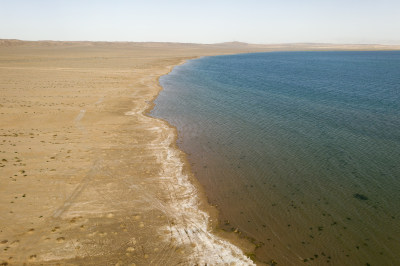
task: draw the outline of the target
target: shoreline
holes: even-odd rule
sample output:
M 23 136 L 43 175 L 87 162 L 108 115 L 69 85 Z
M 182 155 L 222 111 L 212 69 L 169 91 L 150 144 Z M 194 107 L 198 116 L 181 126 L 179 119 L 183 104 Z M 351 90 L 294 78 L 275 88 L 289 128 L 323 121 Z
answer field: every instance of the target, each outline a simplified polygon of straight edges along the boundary
M 192 231 L 191 237 L 184 225 L 187 221 L 182 221 L 182 227 L 178 228 L 179 224 L 168 230 L 172 231 L 181 232 L 185 231 L 189 239 L 196 237 L 205 242 L 205 247 L 209 250 L 198 250 L 194 255 L 195 260 L 191 263 L 212 263 L 210 264 L 230 263 L 234 262 L 237 265 L 256 265 L 246 254 L 251 254 L 256 247 L 253 243 L 244 238 L 240 239 L 233 233 L 223 231 L 217 232 L 218 222 L 218 216 L 219 210 L 210 204 L 203 187 L 197 179 L 191 169 L 190 162 L 188 161 L 187 154 L 180 149 L 177 144 L 178 134 L 177 128 L 173 126 L 163 119 L 154 117 L 150 115 L 151 110 L 156 106 L 154 102 L 164 88 L 159 82 L 160 77 L 167 75 L 173 71 L 175 67 L 182 65 L 192 60 L 201 58 L 205 56 L 197 56 L 181 60 L 178 64 L 168 66 L 169 70 L 166 74 L 160 75 L 157 79 L 159 90 L 157 94 L 149 103 L 149 107 L 142 113 L 147 117 L 161 121 L 166 125 L 166 129 L 172 133 L 173 137 L 167 141 L 171 153 L 175 154 L 182 163 L 179 167 L 182 174 L 183 182 L 186 182 L 186 189 L 192 192 L 194 187 L 194 199 L 189 200 L 189 206 L 185 207 L 181 210 L 183 214 L 187 208 L 191 208 L 198 212 L 197 223 L 194 227 L 201 230 L 196 232 Z M 210 261 L 210 252 L 214 252 L 218 256 L 213 256 L 215 261 Z M 195 236 L 202 233 L 205 236 Z M 215 249 L 220 249 L 219 252 L 215 252 Z M 208 237 L 208 242 L 204 240 Z M 224 254 L 222 258 L 219 254 Z M 193 224 L 197 221 L 191 221 Z M 202 226 L 198 227 L 199 223 Z

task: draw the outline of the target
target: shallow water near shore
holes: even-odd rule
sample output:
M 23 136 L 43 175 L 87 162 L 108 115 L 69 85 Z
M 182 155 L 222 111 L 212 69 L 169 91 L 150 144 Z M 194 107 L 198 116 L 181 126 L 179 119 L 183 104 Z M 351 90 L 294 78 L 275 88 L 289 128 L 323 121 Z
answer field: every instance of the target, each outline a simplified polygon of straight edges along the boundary
M 221 228 L 230 231 L 239 230 L 259 245 L 255 253 L 259 261 L 275 260 L 282 265 L 296 265 L 300 262 L 313 265 L 398 265 L 400 261 L 400 164 L 400 52 L 276 52 L 225 56 L 207 57 L 189 61 L 183 65 L 175 67 L 171 73 L 160 78 L 160 82 L 164 89 L 155 101 L 151 115 L 166 120 L 178 129 L 178 146 L 187 153 L 193 171 L 205 189 L 210 202 L 219 207 Z

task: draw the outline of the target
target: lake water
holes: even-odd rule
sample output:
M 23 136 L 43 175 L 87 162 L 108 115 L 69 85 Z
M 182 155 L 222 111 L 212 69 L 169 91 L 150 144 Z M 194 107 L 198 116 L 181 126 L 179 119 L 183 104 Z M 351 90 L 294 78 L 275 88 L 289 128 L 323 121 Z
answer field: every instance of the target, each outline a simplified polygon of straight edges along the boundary
M 255 255 L 259 261 L 268 262 L 272 259 L 283 265 L 400 265 L 400 52 L 279 52 L 207 57 L 189 61 L 183 65 L 175 67 L 171 73 L 160 78 L 160 82 L 164 89 L 156 100 L 151 115 L 166 120 L 178 129 L 178 146 L 187 153 L 196 177 L 204 187 L 210 202 L 220 209 L 220 227 L 225 230 L 238 231 L 258 245 Z

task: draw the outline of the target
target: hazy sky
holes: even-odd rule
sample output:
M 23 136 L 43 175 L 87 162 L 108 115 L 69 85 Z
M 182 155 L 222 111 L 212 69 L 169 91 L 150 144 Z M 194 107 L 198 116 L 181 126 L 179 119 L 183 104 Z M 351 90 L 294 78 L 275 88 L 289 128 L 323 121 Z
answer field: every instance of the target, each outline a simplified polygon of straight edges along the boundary
M 231 41 L 239 41 L 257 43 L 328 42 L 333 43 L 367 43 L 400 44 L 400 0 L 252 0 L 200 0 L 196 1 L 188 0 L 107 0 L 0 0 L 0 38 L 11 38 L 27 40 L 65 40 L 120 41 L 158 41 L 212 43 Z

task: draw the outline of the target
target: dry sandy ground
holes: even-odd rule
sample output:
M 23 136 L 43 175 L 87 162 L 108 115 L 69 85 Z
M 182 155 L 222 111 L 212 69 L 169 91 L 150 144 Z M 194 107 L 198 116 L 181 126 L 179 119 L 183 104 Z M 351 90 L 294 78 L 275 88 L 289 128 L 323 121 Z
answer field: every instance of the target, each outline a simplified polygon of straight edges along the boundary
M 233 241 L 240 249 L 212 229 L 211 219 L 215 221 L 215 211 L 208 206 L 200 188 L 186 166 L 184 154 L 175 147 L 175 130 L 162 121 L 144 115 L 160 90 L 158 77 L 169 72 L 173 66 L 198 56 L 231 53 L 279 50 L 332 49 L 325 46 L 312 47 L 305 45 L 283 46 L 261 46 L 233 43 L 218 45 L 139 43 L 39 42 L 0 41 L 0 265 L 38 264 L 85 265 L 140 265 L 215 264 L 230 263 L 247 266 L 253 262 L 243 254 L 251 251 L 252 246 L 238 240 Z M 360 49 L 354 46 L 347 49 Z

